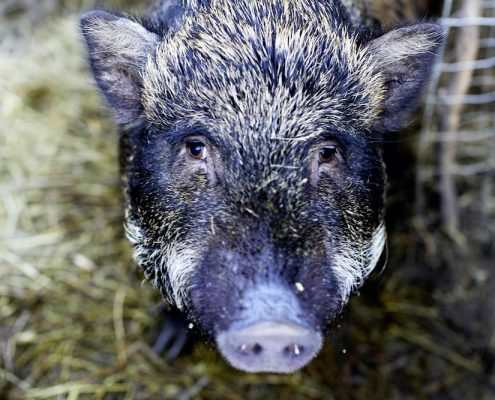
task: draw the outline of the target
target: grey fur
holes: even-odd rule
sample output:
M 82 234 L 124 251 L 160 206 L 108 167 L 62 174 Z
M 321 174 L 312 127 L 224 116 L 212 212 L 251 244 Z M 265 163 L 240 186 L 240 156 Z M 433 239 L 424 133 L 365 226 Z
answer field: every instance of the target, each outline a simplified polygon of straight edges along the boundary
M 162 1 L 142 23 L 105 13 L 86 14 L 81 20 L 95 77 L 121 122 L 122 168 L 127 207 L 127 234 L 135 249 L 136 260 L 167 301 L 187 312 L 212 336 L 229 329 L 235 319 L 246 319 L 241 299 L 265 283 L 290 289 L 299 303 L 301 323 L 321 333 L 374 268 L 385 244 L 384 209 L 385 173 L 379 141 L 382 132 L 399 128 L 402 118 L 415 104 L 443 42 L 443 31 L 438 25 L 419 23 L 387 32 L 375 31 L 365 1 L 279 0 Z M 201 157 L 191 156 L 191 143 L 204 151 Z

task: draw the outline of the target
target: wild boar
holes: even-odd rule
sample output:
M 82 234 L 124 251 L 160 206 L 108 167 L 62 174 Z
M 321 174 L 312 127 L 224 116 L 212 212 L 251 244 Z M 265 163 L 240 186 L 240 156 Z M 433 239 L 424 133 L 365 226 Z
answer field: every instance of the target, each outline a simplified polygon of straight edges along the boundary
M 138 263 L 169 304 L 175 305 L 213 337 L 221 353 L 235 367 L 244 371 L 292 372 L 306 365 L 320 350 L 325 330 L 377 264 L 385 245 L 384 204 L 386 177 L 380 141 L 384 133 L 397 130 L 408 111 L 413 109 L 443 44 L 443 29 L 436 23 L 417 22 L 392 29 L 381 28 L 366 10 L 367 1 L 309 0 L 191 0 L 161 3 L 142 19 L 101 11 L 90 11 L 80 18 L 92 71 L 116 118 L 120 130 L 122 179 L 126 204 L 126 229 Z

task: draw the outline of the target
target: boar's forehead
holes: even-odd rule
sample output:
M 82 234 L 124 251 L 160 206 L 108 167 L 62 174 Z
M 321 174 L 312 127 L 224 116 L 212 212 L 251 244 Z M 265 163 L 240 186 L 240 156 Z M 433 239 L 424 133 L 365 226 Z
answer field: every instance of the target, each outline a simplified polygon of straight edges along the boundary
M 317 135 L 332 127 L 357 132 L 366 131 L 378 117 L 383 96 L 383 85 L 379 75 L 374 72 L 371 58 L 364 45 L 358 43 L 358 35 L 352 32 L 352 27 L 346 25 L 336 9 L 301 8 L 301 2 L 277 1 L 265 2 L 253 0 L 235 3 L 235 10 L 231 1 L 217 1 L 203 12 L 187 15 L 178 30 L 169 32 L 158 46 L 155 57 L 150 58 L 143 76 L 144 89 L 142 96 L 145 111 L 149 120 L 165 131 L 181 120 L 205 127 L 217 135 L 242 139 L 253 136 L 259 144 L 261 139 L 286 138 L 306 138 Z

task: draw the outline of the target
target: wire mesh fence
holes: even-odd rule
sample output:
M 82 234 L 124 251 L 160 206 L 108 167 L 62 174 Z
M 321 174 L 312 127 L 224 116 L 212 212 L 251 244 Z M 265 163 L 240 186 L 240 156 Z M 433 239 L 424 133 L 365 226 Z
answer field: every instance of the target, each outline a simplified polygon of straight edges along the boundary
M 493 393 L 493 372 L 495 341 L 495 313 L 494 306 L 495 278 L 493 274 L 495 243 L 495 0 L 444 0 L 441 20 L 447 31 L 448 38 L 442 60 L 436 67 L 427 95 L 417 147 L 415 198 L 415 225 L 425 249 L 424 259 L 430 281 L 434 281 L 434 307 L 440 311 L 442 324 L 463 339 L 456 344 L 447 340 L 442 343 L 454 352 L 477 361 L 479 374 L 486 374 L 491 388 L 478 398 L 491 398 L 488 392 Z M 443 340 L 442 328 L 432 333 L 435 341 Z
M 418 147 L 416 194 L 416 215 L 424 221 L 428 192 L 433 186 L 439 198 L 441 224 L 445 231 L 460 244 L 466 244 L 466 237 L 461 233 L 471 226 L 474 218 L 482 236 L 479 240 L 493 239 L 495 231 L 492 221 L 495 214 L 495 31 L 495 2 L 491 0 L 446 0 L 443 7 L 442 23 L 447 28 L 448 40 L 442 62 L 437 66 L 428 92 Z

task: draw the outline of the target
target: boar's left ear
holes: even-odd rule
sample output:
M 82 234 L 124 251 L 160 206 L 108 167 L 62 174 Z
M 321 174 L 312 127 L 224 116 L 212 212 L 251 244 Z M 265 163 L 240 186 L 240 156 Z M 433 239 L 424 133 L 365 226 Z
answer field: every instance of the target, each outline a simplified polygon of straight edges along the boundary
M 405 115 L 415 107 L 423 87 L 429 79 L 433 65 L 443 46 L 444 38 L 444 30 L 440 25 L 433 23 L 419 23 L 413 25 L 393 30 L 372 41 L 368 46 L 374 61 L 376 72 L 381 74 L 385 82 L 386 93 L 382 105 L 382 113 L 373 129 L 383 132 L 400 129 L 401 121 Z
M 140 97 L 142 83 L 141 71 L 145 64 L 148 56 L 155 51 L 158 41 L 158 36 L 147 30 L 140 24 L 129 19 L 101 11 L 92 11 L 84 14 L 81 18 L 81 28 L 88 47 L 89 60 L 97 83 L 105 95 L 109 103 L 116 113 L 118 122 L 125 124 L 131 122 L 140 115 L 142 108 Z

